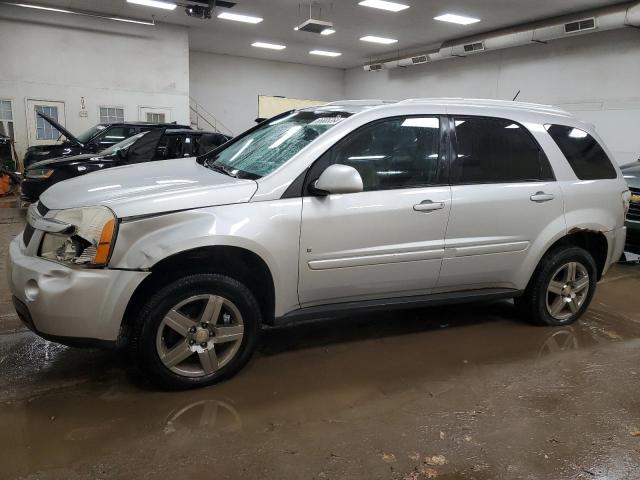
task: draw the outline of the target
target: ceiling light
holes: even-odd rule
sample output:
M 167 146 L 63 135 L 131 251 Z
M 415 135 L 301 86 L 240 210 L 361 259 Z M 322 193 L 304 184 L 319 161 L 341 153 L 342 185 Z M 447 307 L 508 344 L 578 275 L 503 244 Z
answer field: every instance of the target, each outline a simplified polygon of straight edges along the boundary
M 251 46 L 259 48 L 269 49 L 276 50 L 282 50 L 286 48 L 286 46 L 284 45 L 274 44 L 263 42 L 255 42 L 251 44 Z
M 99 18 L 104 18 L 110 20 L 128 23 L 131 23 L 145 25 L 155 25 L 155 23 L 147 21 L 136 20 L 132 19 L 116 17 L 101 17 Z
M 4 2 L 5 4 L 20 7 L 41 10 L 74 15 L 84 16 L 108 20 L 154 26 L 154 22 L 118 17 L 113 17 L 91 12 L 62 9 L 32 4 L 8 2 Z
M 453 14 L 444 14 L 433 18 L 436 20 L 464 25 L 476 23 L 480 21 L 480 19 Z
M 396 43 L 399 41 L 395 39 L 373 36 L 368 35 L 370 36 L 365 36 L 360 38 L 361 42 L 362 41 L 381 44 L 391 44 Z
M 309 52 L 309 53 L 313 55 L 325 56 L 332 57 L 337 57 L 342 55 L 342 53 L 338 52 L 329 51 L 317 50 L 313 50 Z
M 336 33 L 336 30 L 332 28 L 327 28 L 323 30 L 320 33 L 325 36 L 330 35 Z
M 174 3 L 171 3 L 159 0 L 127 0 L 127 3 L 135 4 L 139 5 L 146 6 L 168 10 L 173 10 L 178 6 Z
M 225 12 L 219 14 L 217 18 L 228 20 L 236 21 L 246 23 L 256 24 L 262 22 L 263 18 L 231 13 Z
M 402 4 L 394 2 L 383 0 L 364 0 L 359 2 L 359 5 L 367 7 L 375 8 L 394 12 L 398 12 L 409 8 L 409 5 Z
M 38 5 L 30 4 L 14 3 L 4 2 L 10 5 L 26 8 L 36 9 L 56 12 L 61 13 L 73 14 L 75 12 L 68 10 L 55 8 L 51 7 L 47 7 Z

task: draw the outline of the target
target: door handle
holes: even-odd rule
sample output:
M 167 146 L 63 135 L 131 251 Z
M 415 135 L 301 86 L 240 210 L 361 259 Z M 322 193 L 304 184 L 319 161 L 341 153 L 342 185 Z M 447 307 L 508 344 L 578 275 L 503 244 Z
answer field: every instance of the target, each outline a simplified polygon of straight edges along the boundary
M 539 191 L 534 194 L 530 196 L 530 200 L 537 203 L 541 203 L 553 200 L 555 198 L 553 194 L 548 194 L 544 192 L 540 191 Z
M 434 202 L 430 200 L 425 200 L 420 203 L 413 206 L 413 210 L 420 212 L 428 212 L 443 209 L 445 205 L 444 202 Z

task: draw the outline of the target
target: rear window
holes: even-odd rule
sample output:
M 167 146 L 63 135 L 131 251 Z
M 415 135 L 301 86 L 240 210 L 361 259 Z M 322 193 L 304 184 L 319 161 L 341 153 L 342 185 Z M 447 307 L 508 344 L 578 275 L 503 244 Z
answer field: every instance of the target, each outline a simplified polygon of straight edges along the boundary
M 549 134 L 558 146 L 568 161 L 577 177 L 582 180 L 613 179 L 617 177 L 617 173 L 610 160 L 604 150 L 592 136 L 586 132 L 577 128 L 560 125 L 545 125 Z

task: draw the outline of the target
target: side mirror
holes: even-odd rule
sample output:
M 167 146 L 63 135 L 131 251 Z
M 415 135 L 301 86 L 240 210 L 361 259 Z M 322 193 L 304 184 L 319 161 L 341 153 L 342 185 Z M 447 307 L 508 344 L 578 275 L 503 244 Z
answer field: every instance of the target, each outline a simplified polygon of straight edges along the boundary
M 334 164 L 326 168 L 317 180 L 313 184 L 314 193 L 320 195 L 337 194 L 358 193 L 363 191 L 363 181 L 358 171 L 354 168 L 350 166 L 338 164 Z

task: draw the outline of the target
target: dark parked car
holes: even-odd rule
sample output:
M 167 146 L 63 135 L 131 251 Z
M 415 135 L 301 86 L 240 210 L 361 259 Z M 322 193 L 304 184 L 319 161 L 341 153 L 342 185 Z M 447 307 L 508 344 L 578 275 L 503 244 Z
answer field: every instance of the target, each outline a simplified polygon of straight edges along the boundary
M 191 129 L 187 126 L 171 123 L 127 122 L 105 123 L 98 124 L 84 132 L 76 137 L 55 120 L 40 112 L 35 113 L 53 126 L 66 140 L 52 145 L 40 145 L 28 147 L 24 157 L 23 164 L 25 168 L 36 162 L 52 158 L 89 153 L 97 153 L 136 134 L 161 127 Z
M 621 167 L 625 179 L 629 185 L 629 189 L 632 195 L 629 209 L 626 220 L 627 232 L 627 237 L 625 251 L 638 255 L 640 255 L 640 158 L 637 162 L 625 165 Z
M 52 185 L 61 181 L 95 171 L 117 166 L 144 162 L 197 156 L 214 149 L 226 142 L 230 138 L 222 134 L 188 129 L 164 128 L 157 128 L 153 130 L 141 132 L 95 154 L 84 154 L 45 160 L 32 164 L 25 172 L 25 177 L 22 183 L 22 200 L 29 202 L 36 202 L 43 191 Z

